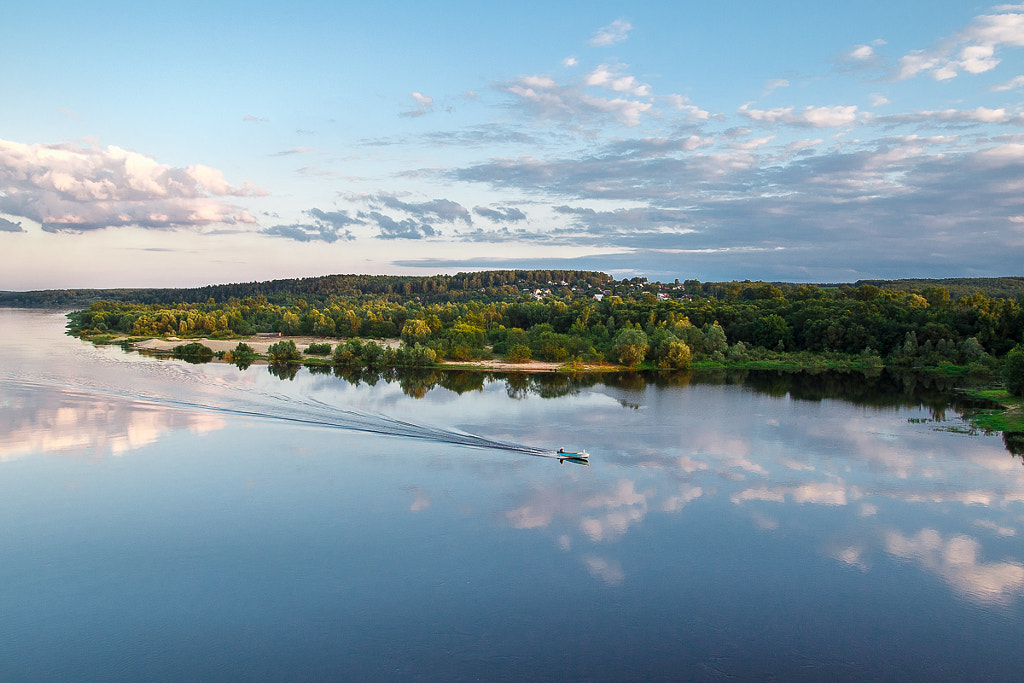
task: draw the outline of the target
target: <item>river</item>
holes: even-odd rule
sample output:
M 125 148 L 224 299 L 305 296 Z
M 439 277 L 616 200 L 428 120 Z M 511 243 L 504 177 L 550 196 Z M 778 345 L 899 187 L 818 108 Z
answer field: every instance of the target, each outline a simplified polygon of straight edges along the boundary
M 64 317 L 55 312 L 0 309 L 0 680 L 541 679 L 1018 680 L 1024 664 L 1019 638 L 1024 622 L 1024 468 L 998 436 L 968 433 L 949 388 L 919 379 L 766 375 L 583 378 L 499 376 L 465 373 L 342 377 L 303 369 L 282 379 L 263 366 L 192 365 L 89 344 L 64 335 Z M 589 466 L 556 459 L 559 446 L 590 451 Z

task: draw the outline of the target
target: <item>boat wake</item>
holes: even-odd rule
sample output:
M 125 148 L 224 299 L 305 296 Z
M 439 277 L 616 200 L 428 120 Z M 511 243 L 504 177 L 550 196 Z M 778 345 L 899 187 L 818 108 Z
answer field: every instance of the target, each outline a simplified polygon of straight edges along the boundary
M 213 395 L 203 391 L 203 400 L 158 394 L 135 388 L 127 389 L 111 386 L 99 386 L 92 383 L 76 384 L 54 379 L 8 374 L 5 381 L 27 387 L 47 387 L 59 389 L 63 394 L 88 399 L 103 396 L 135 403 L 178 410 L 209 412 L 223 415 L 292 423 L 332 429 L 340 429 L 482 449 L 508 451 L 539 457 L 558 458 L 552 450 L 491 438 L 454 429 L 418 424 L 386 415 L 336 406 L 313 398 L 303 399 L 276 393 L 266 393 L 252 387 L 233 387 L 228 384 L 205 380 L 189 373 L 188 378 L 217 390 Z M 227 399 L 225 389 L 231 390 L 230 400 L 216 400 Z

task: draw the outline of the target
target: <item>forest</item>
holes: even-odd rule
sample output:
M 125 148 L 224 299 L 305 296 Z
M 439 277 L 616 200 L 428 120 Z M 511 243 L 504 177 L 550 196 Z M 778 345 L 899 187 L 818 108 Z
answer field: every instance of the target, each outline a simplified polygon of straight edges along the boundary
M 517 361 L 536 359 L 570 364 L 613 363 L 631 367 L 688 368 L 695 364 L 791 363 L 806 367 L 957 367 L 975 373 L 996 372 L 1024 337 L 1023 298 L 990 297 L 980 286 L 969 291 L 961 282 L 955 292 L 929 281 L 916 289 L 868 284 L 827 286 L 757 282 L 702 283 L 692 280 L 659 283 L 640 278 L 616 280 L 605 274 L 585 271 L 490 271 L 424 278 L 389 276 L 341 276 L 177 291 L 193 294 L 175 302 L 99 301 L 69 315 L 71 333 L 88 336 L 118 334 L 136 337 L 229 338 L 267 332 L 348 340 L 335 346 L 332 362 L 368 365 L 428 365 L 442 359 L 461 361 L 494 357 Z M 401 338 L 398 350 L 371 341 Z M 1003 291 L 1017 278 L 1000 278 Z M 187 301 L 201 294 L 213 294 L 203 301 Z

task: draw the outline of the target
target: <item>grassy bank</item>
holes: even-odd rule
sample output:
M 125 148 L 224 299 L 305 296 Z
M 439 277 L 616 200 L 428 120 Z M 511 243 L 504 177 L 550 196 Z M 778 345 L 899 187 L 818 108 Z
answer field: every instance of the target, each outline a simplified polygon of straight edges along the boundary
M 1024 432 L 1024 399 L 1010 394 L 1004 388 L 989 388 L 965 390 L 966 395 L 990 406 L 973 410 L 966 416 L 973 426 L 989 432 Z

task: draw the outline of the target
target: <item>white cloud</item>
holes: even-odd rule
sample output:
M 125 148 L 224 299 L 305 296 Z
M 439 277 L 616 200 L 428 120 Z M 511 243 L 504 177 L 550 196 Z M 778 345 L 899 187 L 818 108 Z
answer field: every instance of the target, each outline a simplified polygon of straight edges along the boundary
M 897 79 L 904 80 L 928 71 L 935 80 L 948 80 L 956 77 L 961 71 L 974 74 L 987 72 L 999 65 L 1001 61 L 995 54 L 998 49 L 1008 47 L 1024 47 L 1024 15 L 1020 6 L 1002 5 L 992 9 L 994 13 L 976 16 L 970 24 L 932 50 L 917 50 L 907 54 L 899 60 Z
M 595 34 L 588 42 L 591 46 L 608 46 L 625 40 L 632 29 L 632 25 L 627 21 L 620 19 L 614 21 L 610 24 L 598 30 Z
M 710 113 L 690 103 L 689 99 L 681 95 L 676 94 L 672 94 L 665 97 L 671 107 L 679 111 L 685 112 L 691 118 L 698 120 L 708 120 L 710 117 Z
M 584 78 L 584 83 L 588 86 L 605 88 L 616 92 L 629 94 L 638 97 L 649 97 L 650 89 L 648 85 L 640 83 L 631 75 L 624 75 L 605 64 L 601 64 Z
M 635 126 L 639 124 L 643 115 L 653 109 L 649 85 L 638 82 L 634 77 L 608 65 L 600 65 L 578 81 L 562 84 L 549 75 L 523 75 L 511 82 L 501 86 L 504 91 L 515 96 L 533 112 L 542 117 L 586 121 L 598 120 L 611 118 L 627 126 Z M 615 97 L 603 97 L 586 90 L 594 88 L 614 93 Z
M 890 103 L 889 99 L 885 96 L 881 94 L 877 93 L 872 93 L 869 97 L 870 104 L 874 107 L 878 107 L 886 105 Z
M 1001 84 L 995 85 L 990 88 L 991 91 L 1006 91 L 1024 86 L 1024 75 L 1013 78 L 1007 82 Z
M 809 106 L 797 111 L 794 107 L 776 108 L 766 110 L 752 109 L 746 104 L 738 108 L 738 113 L 752 120 L 769 125 L 782 124 L 798 127 L 811 128 L 824 128 L 845 126 L 856 123 L 858 117 L 856 105 L 842 106 L 844 105 L 816 107 Z
M 578 59 L 570 56 L 563 59 L 561 64 L 565 67 L 572 67 L 578 65 Z
M 215 223 L 252 223 L 250 214 L 223 202 L 215 197 L 262 195 L 266 193 L 246 182 L 240 187 L 228 184 L 220 170 L 199 164 L 180 169 L 164 165 L 147 156 L 112 146 L 105 148 L 69 144 L 55 145 L 30 145 L 0 140 L 0 211 L 36 221 L 46 229 L 79 231 L 119 225 L 137 225 L 145 227 L 200 226 Z
M 875 51 L 870 45 L 858 45 L 851 49 L 847 54 L 847 58 L 851 60 L 860 61 L 868 60 L 875 56 Z
M 416 104 L 414 109 L 401 113 L 400 116 L 407 117 L 419 117 L 425 115 L 433 110 L 433 98 L 418 92 L 413 92 L 409 94 Z
M 911 78 L 922 72 L 934 67 L 940 62 L 937 58 L 930 56 L 918 51 L 906 55 L 899 60 L 899 67 L 897 75 L 897 80 L 903 80 Z
M 1024 116 L 1009 112 L 1003 108 L 993 109 L 980 106 L 970 110 L 951 109 L 939 110 L 923 110 L 911 113 L 880 117 L 876 117 L 873 122 L 880 125 L 888 125 L 932 123 L 977 124 L 1007 124 L 1020 125 L 1024 124 Z
M 589 106 L 594 110 L 611 114 L 622 123 L 628 126 L 639 125 L 642 114 L 650 110 L 653 105 L 649 102 L 642 102 L 621 98 L 607 99 L 583 95 L 579 101 Z

